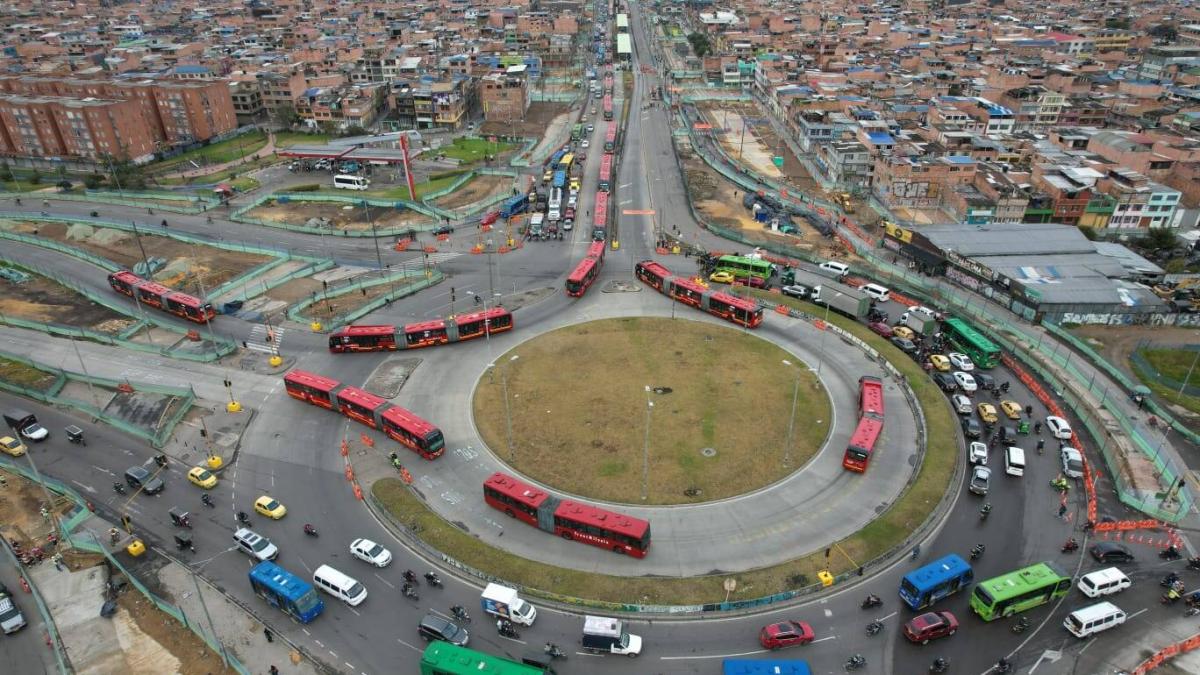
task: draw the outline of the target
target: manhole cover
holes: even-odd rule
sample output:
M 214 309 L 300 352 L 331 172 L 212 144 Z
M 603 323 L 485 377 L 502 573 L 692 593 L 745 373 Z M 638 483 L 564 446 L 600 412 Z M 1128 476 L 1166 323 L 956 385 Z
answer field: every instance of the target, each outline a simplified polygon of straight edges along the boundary
M 716 456 L 717 452 L 715 448 L 708 447 L 701 449 L 700 454 L 701 452 L 702 456 L 711 458 Z

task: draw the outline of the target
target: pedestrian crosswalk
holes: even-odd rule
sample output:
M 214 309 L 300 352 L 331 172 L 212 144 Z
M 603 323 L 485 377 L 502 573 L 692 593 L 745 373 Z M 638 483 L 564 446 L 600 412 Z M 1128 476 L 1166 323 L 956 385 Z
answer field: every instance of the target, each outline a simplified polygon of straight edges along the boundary
M 447 262 L 461 256 L 459 252 L 448 251 L 420 255 L 409 259 L 398 265 L 393 264 L 391 269 L 394 271 L 398 269 L 408 272 L 422 272 L 427 265 L 431 268 L 441 263 Z
M 285 332 L 283 328 L 275 325 L 269 328 L 263 324 L 255 324 L 251 330 L 249 335 L 245 342 L 246 349 L 267 353 L 277 353 L 280 348 Z

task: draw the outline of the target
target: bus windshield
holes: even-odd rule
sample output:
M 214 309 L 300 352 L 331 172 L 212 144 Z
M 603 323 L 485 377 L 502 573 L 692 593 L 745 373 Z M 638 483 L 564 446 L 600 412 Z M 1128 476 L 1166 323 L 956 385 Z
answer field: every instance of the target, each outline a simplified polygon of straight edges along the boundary
M 426 437 L 427 450 L 432 453 L 444 447 L 444 438 L 443 434 L 440 430 L 436 430 L 429 433 Z
M 305 615 L 314 610 L 321 601 L 314 588 L 309 590 L 295 601 L 297 612 L 301 615 Z

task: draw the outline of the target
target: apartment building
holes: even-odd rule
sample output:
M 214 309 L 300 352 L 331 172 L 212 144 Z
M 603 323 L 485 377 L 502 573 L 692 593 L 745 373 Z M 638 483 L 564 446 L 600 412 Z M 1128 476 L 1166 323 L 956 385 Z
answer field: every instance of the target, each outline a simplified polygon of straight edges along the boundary
M 13 157 L 72 158 L 104 163 L 109 158 L 142 162 L 151 159 L 156 148 L 155 140 L 145 127 L 139 104 L 132 100 L 84 99 L 13 94 L 0 95 L 0 154 Z
M 481 78 L 479 85 L 479 98 L 485 120 L 503 122 L 523 120 L 530 104 L 530 95 L 528 81 L 524 75 L 520 66 L 513 66 L 504 74 L 494 73 Z

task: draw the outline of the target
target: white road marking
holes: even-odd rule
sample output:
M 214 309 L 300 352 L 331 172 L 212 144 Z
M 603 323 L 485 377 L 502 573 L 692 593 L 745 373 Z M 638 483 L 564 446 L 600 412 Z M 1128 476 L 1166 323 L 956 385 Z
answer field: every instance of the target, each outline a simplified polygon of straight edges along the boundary
M 826 607 L 823 611 L 826 618 L 830 618 L 833 614 L 831 610 L 827 608 Z
M 630 182 L 632 183 L 628 183 L 620 185 L 619 188 L 622 189 L 626 188 L 632 185 L 634 183 Z
M 836 639 L 836 636 L 829 636 L 822 638 L 813 640 L 813 644 L 829 640 L 833 640 Z
M 81 488 L 87 492 L 92 494 L 96 493 L 96 490 L 90 486 L 77 482 L 79 481 L 72 480 L 71 482 Z
M 525 641 L 521 640 L 507 637 L 502 635 L 498 635 L 500 638 L 515 642 L 522 644 L 529 644 Z
M 666 656 L 660 657 L 660 660 L 699 660 L 736 657 L 767 653 L 769 650 L 762 649 L 748 652 L 715 655 L 693 656 Z
M 105 468 L 94 465 L 92 465 L 92 468 L 100 472 L 107 474 L 111 476 L 115 476 L 115 473 Z
M 382 582 L 394 590 L 396 587 L 377 573 L 373 574 Z
M 335 658 L 339 657 L 338 656 L 335 651 L 329 650 L 327 652 Z
M 348 662 L 344 662 L 344 666 L 345 664 L 349 669 L 353 670 L 354 668 L 354 666 Z
M 418 652 L 422 652 L 423 650 L 408 643 L 402 640 L 398 639 L 397 638 L 397 642 L 413 650 Z

